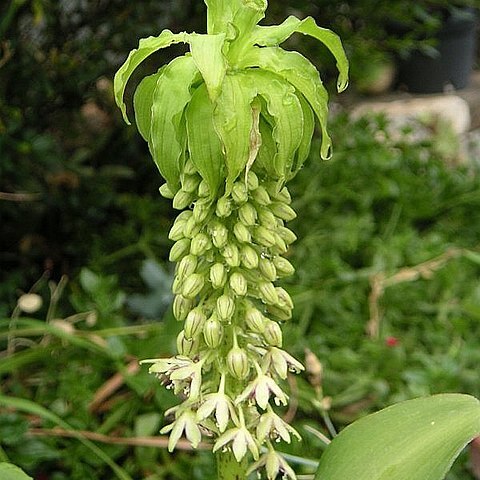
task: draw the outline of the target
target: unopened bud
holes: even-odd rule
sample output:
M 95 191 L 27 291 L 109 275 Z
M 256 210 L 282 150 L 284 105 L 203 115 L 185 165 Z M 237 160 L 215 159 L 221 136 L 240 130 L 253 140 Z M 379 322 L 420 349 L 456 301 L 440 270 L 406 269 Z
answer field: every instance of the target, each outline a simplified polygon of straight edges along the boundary
M 294 274 L 295 270 L 292 264 L 286 259 L 281 256 L 276 256 L 273 258 L 273 262 L 277 270 L 277 274 L 281 277 L 289 276 Z
M 268 313 L 272 316 L 277 318 L 280 321 L 287 321 L 291 319 L 292 317 L 292 309 L 290 309 L 284 305 L 285 306 L 275 305 L 268 305 L 267 308 Z
M 188 207 L 192 202 L 194 198 L 194 194 L 187 192 L 183 190 L 179 190 L 175 195 L 173 199 L 173 208 L 180 210 L 182 210 Z
M 204 180 L 203 180 L 199 183 L 198 188 L 198 193 L 199 197 L 208 197 L 210 194 L 210 189 L 207 182 Z
M 249 365 L 247 353 L 242 349 L 238 347 L 233 347 L 229 352 L 227 356 L 227 365 L 230 372 L 232 376 L 240 380 L 246 378 L 249 372 L 250 367 Z
M 278 323 L 273 321 L 268 321 L 265 327 L 263 334 L 265 340 L 270 346 L 281 347 L 283 342 L 283 338 L 281 329 Z
M 251 193 L 252 197 L 259 205 L 266 206 L 270 204 L 271 203 L 270 196 L 269 197 L 267 190 L 262 186 L 260 186 Z
M 201 223 L 205 221 L 208 216 L 210 212 L 210 208 L 211 204 L 208 200 L 204 199 L 199 199 L 195 204 L 193 208 L 193 216 L 198 223 Z
M 216 214 L 217 216 L 222 218 L 227 217 L 231 214 L 232 210 L 231 202 L 229 198 L 225 197 L 221 197 L 217 202 L 216 210 Z
M 257 210 L 258 214 L 258 219 L 261 225 L 268 227 L 272 227 L 276 225 L 276 218 L 274 215 L 268 208 L 262 207 Z
M 198 233 L 191 241 L 190 251 L 193 255 L 200 256 L 204 254 L 211 247 L 211 243 L 207 235 L 203 233 Z
M 260 258 L 259 263 L 259 269 L 261 273 L 267 280 L 272 282 L 276 280 L 277 278 L 277 274 L 275 266 L 272 261 L 266 258 Z
M 271 212 L 279 218 L 285 221 L 291 221 L 297 217 L 296 212 L 288 205 L 282 202 L 275 202 L 270 205 Z
M 274 286 L 271 282 L 261 282 L 258 287 L 260 296 L 263 301 L 268 304 L 273 305 L 278 304 L 279 298 Z
M 235 294 L 239 296 L 245 296 L 247 292 L 247 281 L 244 276 L 240 273 L 239 272 L 235 272 L 230 276 L 229 283 L 230 287 Z
M 293 231 L 285 227 L 279 226 L 276 230 L 276 231 L 281 238 L 285 241 L 288 246 L 297 240 L 297 237 Z
M 175 318 L 179 321 L 184 321 L 194 305 L 194 300 L 185 298 L 181 295 L 176 295 L 174 299 L 173 306 L 173 311 Z
M 233 201 L 237 204 L 241 204 L 246 202 L 248 199 L 248 195 L 247 190 L 245 184 L 241 182 L 236 182 L 238 183 L 235 183 L 232 189 L 232 197 Z
M 179 278 L 183 279 L 188 276 L 195 272 L 198 264 L 198 260 L 196 256 L 189 254 L 182 258 L 182 259 L 177 265 L 176 269 L 176 273 Z
M 292 199 L 287 187 L 283 187 L 281 191 L 276 195 L 275 196 L 276 199 L 284 203 L 289 204 L 291 203 Z
M 176 262 L 183 258 L 188 252 L 190 247 L 190 240 L 186 238 L 179 240 L 171 247 L 169 257 L 169 261 Z
M 240 264 L 240 256 L 238 247 L 235 245 L 231 243 L 227 244 L 222 252 L 222 254 L 224 258 L 226 263 L 231 267 L 238 267 Z
M 256 251 L 252 246 L 248 245 L 243 245 L 240 250 L 241 262 L 247 269 L 254 269 L 258 267 L 259 261 L 259 257 Z
M 186 191 L 187 192 L 192 193 L 196 191 L 201 179 L 198 175 L 185 175 L 181 183 L 182 183 L 182 190 Z
M 227 278 L 227 274 L 225 266 L 221 263 L 215 263 L 210 269 L 209 275 L 212 286 L 214 289 L 218 289 L 222 288 L 225 284 Z
M 164 183 L 159 189 L 160 194 L 165 198 L 169 199 L 173 199 L 174 198 L 174 194 L 167 184 L 168 183 Z
M 257 333 L 263 333 L 267 320 L 265 316 L 256 308 L 251 307 L 247 309 L 245 316 L 246 323 L 248 327 L 252 332 Z
M 28 293 L 20 296 L 17 301 L 17 305 L 20 310 L 26 313 L 34 313 L 38 311 L 42 307 L 43 301 L 42 297 L 40 295 L 33 293 Z
M 172 284 L 172 291 L 174 295 L 182 293 L 183 283 L 183 279 L 176 275 Z
M 199 348 L 200 344 L 198 338 L 189 338 L 191 339 L 186 338 L 184 331 L 181 331 L 177 338 L 176 342 L 177 346 L 177 350 L 180 355 L 191 356 L 198 353 Z
M 232 319 L 235 309 L 235 303 L 233 298 L 226 294 L 219 296 L 216 302 L 216 309 L 218 316 L 221 321 L 229 321 Z
M 288 251 L 288 247 L 284 239 L 275 231 L 273 233 L 275 240 L 275 246 L 278 252 L 278 253 L 283 254 L 287 252 Z
M 259 185 L 259 181 L 257 175 L 251 170 L 250 169 L 247 175 L 247 186 L 248 190 L 255 190 Z
M 280 287 L 276 287 L 276 289 L 279 299 L 279 305 L 281 306 L 285 306 L 290 309 L 290 310 L 294 308 L 294 305 L 292 300 L 289 294 L 284 288 Z
M 224 247 L 227 243 L 228 239 L 228 231 L 226 227 L 222 223 L 218 222 L 214 222 L 209 229 L 213 244 L 215 245 L 215 247 L 220 249 Z
M 238 217 L 240 221 L 246 226 L 251 226 L 255 225 L 257 217 L 257 213 L 255 207 L 250 203 L 246 203 L 240 207 L 238 211 Z
M 183 173 L 186 175 L 193 175 L 197 173 L 197 169 L 191 159 L 188 159 L 185 163 L 183 170 Z
M 202 274 L 194 273 L 186 278 L 183 285 L 182 291 L 182 295 L 186 298 L 195 298 L 199 294 L 202 289 L 204 285 L 204 277 Z
M 250 243 L 251 241 L 251 236 L 250 232 L 246 226 L 242 223 L 241 222 L 237 222 L 234 226 L 234 234 L 238 241 L 242 243 Z
M 169 232 L 168 237 L 169 239 L 173 241 L 177 241 L 185 237 L 183 232 L 185 227 L 186 222 L 175 222 Z
M 315 387 L 320 387 L 322 383 L 323 379 L 323 368 L 322 364 L 316 355 L 310 350 L 306 348 L 305 353 L 305 368 L 311 384 Z
M 206 320 L 206 316 L 201 307 L 196 307 L 188 313 L 185 322 L 184 327 L 185 337 L 188 339 L 195 337 L 201 332 L 204 324 Z
M 216 317 L 216 315 L 212 315 L 204 324 L 203 333 L 205 341 L 208 347 L 212 348 L 217 348 L 221 344 L 223 337 L 223 327 Z
M 193 214 L 187 221 L 185 224 L 183 231 L 184 236 L 191 239 L 199 233 L 201 229 L 201 226 L 194 217 Z
M 275 237 L 273 234 L 273 232 L 263 226 L 259 226 L 254 228 L 253 235 L 254 239 L 261 245 L 267 247 L 272 247 L 275 243 Z

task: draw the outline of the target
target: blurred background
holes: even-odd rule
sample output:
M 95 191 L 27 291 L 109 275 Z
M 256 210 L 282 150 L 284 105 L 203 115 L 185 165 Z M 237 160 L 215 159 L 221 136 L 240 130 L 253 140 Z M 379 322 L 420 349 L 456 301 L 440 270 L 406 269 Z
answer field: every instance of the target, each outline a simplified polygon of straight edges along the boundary
M 212 479 L 210 453 L 166 453 L 164 438 L 157 436 L 165 409 L 175 404 L 175 398 L 137 365 L 139 359 L 173 354 L 179 326 L 170 312 L 172 267 L 167 260 L 171 243 L 166 237 L 175 213 L 158 192 L 161 179 L 136 128 L 125 125 L 113 100 L 112 76 L 141 37 L 158 34 L 163 29 L 204 32 L 205 6 L 200 0 L 143 1 L 103 0 L 5 0 L 0 6 L 0 458 L 19 465 L 37 480 L 172 479 Z M 298 272 L 284 283 L 296 303 L 294 318 L 286 327 L 287 349 L 317 369 L 289 381 L 293 408 L 284 413 L 300 431 L 305 441 L 286 447 L 300 478 L 310 478 L 323 447 L 318 431 L 328 436 L 361 416 L 396 401 L 437 392 L 466 392 L 480 397 L 480 176 L 480 102 L 478 0 L 327 1 L 272 1 L 265 24 L 281 22 L 287 15 L 314 16 L 318 23 L 341 35 L 351 64 L 350 92 L 335 98 L 335 64 L 323 48 L 298 35 L 284 46 L 304 52 L 319 68 L 332 96 L 331 132 L 335 151 L 332 161 L 320 162 L 317 142 L 305 167 L 291 184 L 297 216 L 291 227 L 299 236 L 289 255 Z M 473 447 L 461 456 L 448 480 L 480 479 L 479 453 Z M 136 74 L 126 94 L 130 97 L 137 80 L 184 51 L 179 46 L 152 56 Z

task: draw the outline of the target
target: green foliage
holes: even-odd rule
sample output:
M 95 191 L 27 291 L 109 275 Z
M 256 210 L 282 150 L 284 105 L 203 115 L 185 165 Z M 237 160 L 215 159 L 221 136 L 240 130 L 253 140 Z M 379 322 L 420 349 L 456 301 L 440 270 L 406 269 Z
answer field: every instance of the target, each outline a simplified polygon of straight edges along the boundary
M 32 480 L 32 477 L 28 476 L 21 470 L 17 467 L 11 464 L 5 463 L 0 463 L 0 475 L 3 480 Z

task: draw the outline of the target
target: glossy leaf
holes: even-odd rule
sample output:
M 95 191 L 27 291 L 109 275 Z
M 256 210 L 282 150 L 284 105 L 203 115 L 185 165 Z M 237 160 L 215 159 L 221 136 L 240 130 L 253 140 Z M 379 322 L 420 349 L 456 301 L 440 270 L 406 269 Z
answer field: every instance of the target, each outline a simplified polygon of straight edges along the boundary
M 471 396 L 455 394 L 444 394 L 403 402 L 363 418 L 344 429 L 331 443 L 322 456 L 316 476 L 316 480 L 443 480 L 455 459 L 469 441 L 480 434 L 480 402 Z
M 229 24 L 231 24 L 233 18 L 236 12 L 243 2 L 240 0 L 204 0 L 207 7 L 207 32 L 210 34 L 216 34 L 226 32 Z
M 173 44 L 187 41 L 185 33 L 174 34 L 169 30 L 165 30 L 157 37 L 152 36 L 140 40 L 138 49 L 132 50 L 124 63 L 116 73 L 114 79 L 114 94 L 117 105 L 121 109 L 125 122 L 130 125 L 126 110 L 126 106 L 124 102 L 124 94 L 127 83 L 134 70 L 149 56 L 159 50 L 167 47 Z
M 318 72 L 314 65 L 298 52 L 294 52 L 286 51 L 279 47 L 257 47 L 249 50 L 242 63 L 244 67 L 259 67 L 277 74 L 281 76 L 290 83 L 301 93 L 302 93 L 313 109 L 318 119 L 322 134 L 321 157 L 326 159 L 331 157 L 331 140 L 328 134 L 327 128 L 328 106 L 328 93 L 323 85 Z
M 189 40 L 192 57 L 205 82 L 211 100 L 214 101 L 219 95 L 226 72 L 227 66 L 222 50 L 225 42 L 225 33 L 214 35 L 205 35 L 193 34 L 189 35 Z
M 0 463 L 0 478 L 3 480 L 33 480 L 31 477 L 24 473 L 21 469 L 14 465 L 7 463 Z
M 335 33 L 330 30 L 318 26 L 312 17 L 308 17 L 302 20 L 290 15 L 281 25 L 275 26 L 257 26 L 253 35 L 255 44 L 262 46 L 277 46 L 287 40 L 292 34 L 296 32 L 313 37 L 324 44 L 335 57 L 339 74 L 337 85 L 339 93 L 348 87 L 348 75 L 349 67 L 347 58 L 340 39 Z
M 188 141 L 188 148 L 190 155 L 192 161 L 202 177 L 207 182 L 212 196 L 216 193 L 224 177 L 224 157 L 222 153 L 222 148 L 220 140 L 214 128 L 213 121 L 213 112 L 214 106 L 210 100 L 208 94 L 205 84 L 202 84 L 195 92 L 189 105 L 186 111 L 186 122 Z
M 277 151 L 275 157 L 270 161 L 273 161 L 275 170 L 278 176 L 285 178 L 287 172 L 291 169 L 295 153 L 300 143 L 303 133 L 303 112 L 298 98 L 295 92 L 295 88 L 281 77 L 270 72 L 253 69 L 248 71 L 248 75 L 251 77 L 259 95 L 265 100 L 267 111 L 273 119 L 273 137 L 277 145 Z
M 183 56 L 175 59 L 165 68 L 159 77 L 153 94 L 152 117 L 150 145 L 152 155 L 162 175 L 166 180 L 173 192 L 177 190 L 180 174 L 181 161 L 185 146 L 185 137 L 182 141 L 183 124 L 182 115 L 192 96 L 190 90 L 192 84 L 198 74 L 198 71 L 193 60 L 190 56 Z
M 250 142 L 253 125 L 253 116 L 251 104 L 256 95 L 255 87 L 243 73 L 234 75 L 226 75 L 221 94 L 218 99 L 214 114 L 214 125 L 224 146 L 226 167 L 227 167 L 227 194 L 235 180 L 245 168 L 249 160 L 251 146 Z
M 313 112 L 310 106 L 301 94 L 298 94 L 298 98 L 303 112 L 303 126 L 302 137 L 297 150 L 292 168 L 288 174 L 287 180 L 289 180 L 296 175 L 308 157 L 311 149 L 311 143 L 314 132 L 315 124 L 315 120 Z

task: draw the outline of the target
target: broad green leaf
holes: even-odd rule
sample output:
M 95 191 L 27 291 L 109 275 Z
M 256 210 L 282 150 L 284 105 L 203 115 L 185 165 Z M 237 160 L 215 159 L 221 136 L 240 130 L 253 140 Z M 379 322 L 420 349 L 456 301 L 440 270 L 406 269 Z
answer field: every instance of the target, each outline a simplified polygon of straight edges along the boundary
M 324 44 L 330 51 L 336 59 L 339 76 L 337 84 L 338 91 L 340 92 L 346 89 L 348 85 L 348 78 L 349 64 L 339 36 L 330 30 L 318 26 L 312 17 L 308 17 L 302 20 L 290 15 L 281 25 L 273 26 L 257 26 L 253 34 L 254 44 L 262 46 L 277 46 L 287 40 L 292 34 L 296 32 L 313 37 Z
M 226 75 L 222 90 L 218 99 L 214 113 L 214 122 L 215 128 L 224 146 L 225 158 L 227 170 L 227 193 L 229 192 L 235 179 L 242 173 L 248 163 L 251 149 L 250 141 L 253 125 L 253 116 L 251 104 L 256 95 L 256 89 L 247 76 L 241 73 L 233 75 Z
M 170 188 L 174 193 L 178 188 L 181 163 L 185 148 L 185 139 L 182 140 L 183 113 L 192 96 L 190 90 L 192 84 L 199 73 L 191 56 L 183 56 L 175 59 L 166 66 L 158 79 L 153 94 L 152 119 L 150 141 L 150 146 L 153 158 L 163 176 L 166 180 Z
M 213 112 L 214 106 L 210 100 L 208 94 L 205 84 L 202 84 L 195 92 L 189 105 L 186 110 L 186 122 L 188 142 L 188 149 L 190 153 L 190 157 L 192 161 L 202 177 L 207 183 L 210 189 L 212 196 L 216 193 L 224 177 L 224 157 L 220 140 L 215 130 L 213 123 Z
M 139 84 L 135 92 L 133 101 L 134 105 L 135 119 L 139 133 L 149 143 L 151 126 L 153 95 L 156 84 L 162 72 L 163 66 L 160 71 L 152 75 L 145 77 Z
M 225 41 L 225 33 L 214 35 L 207 35 L 193 34 L 189 35 L 189 40 L 192 57 L 205 82 L 211 100 L 215 101 L 221 90 L 222 84 L 226 73 L 227 65 L 222 51 Z
M 264 98 L 269 115 L 273 118 L 273 137 L 277 145 L 277 153 L 273 159 L 275 171 L 279 177 L 285 179 L 286 173 L 290 171 L 296 151 L 302 139 L 303 131 L 303 112 L 298 98 L 295 92 L 295 88 L 281 77 L 268 71 L 255 69 L 247 70 L 247 75 L 252 79 L 259 95 Z
M 293 166 L 287 178 L 288 181 L 296 175 L 308 157 L 311 149 L 311 143 L 315 126 L 315 120 L 313 112 L 310 106 L 301 94 L 298 94 L 298 98 L 303 112 L 303 128 L 302 137 L 296 153 Z
M 117 105 L 121 109 L 125 122 L 130 125 L 126 110 L 126 106 L 123 98 L 127 82 L 135 69 L 149 56 L 160 49 L 165 48 L 175 43 L 186 42 L 186 33 L 173 34 L 170 30 L 165 30 L 157 37 L 152 36 L 140 40 L 138 49 L 132 50 L 124 63 L 116 73 L 114 79 L 114 94 Z
M 468 442 L 480 434 L 480 402 L 471 396 L 456 394 L 443 394 L 403 402 L 363 418 L 344 429 L 330 444 L 322 455 L 315 479 L 320 480 L 443 480 L 456 458 Z
M 3 480 L 33 480 L 31 477 L 24 473 L 21 469 L 14 465 L 7 463 L 2 462 L 0 465 L 0 478 Z
M 306 99 L 313 109 L 318 119 L 322 133 L 321 156 L 324 160 L 331 157 L 331 140 L 328 134 L 327 128 L 328 112 L 328 94 L 320 78 L 319 73 L 313 64 L 298 52 L 294 52 L 286 51 L 279 47 L 257 47 L 249 50 L 243 59 L 242 64 L 243 68 L 254 67 L 259 67 L 277 74 L 281 76 L 295 87 Z
M 277 152 L 277 148 L 272 135 L 272 128 L 262 115 L 259 122 L 259 129 L 262 141 L 255 163 L 260 168 L 264 170 L 270 178 L 278 179 L 274 166 L 273 160 Z
M 207 32 L 210 34 L 226 33 L 229 25 L 232 21 L 235 14 L 238 9 L 242 4 L 242 0 L 204 0 L 207 7 Z

